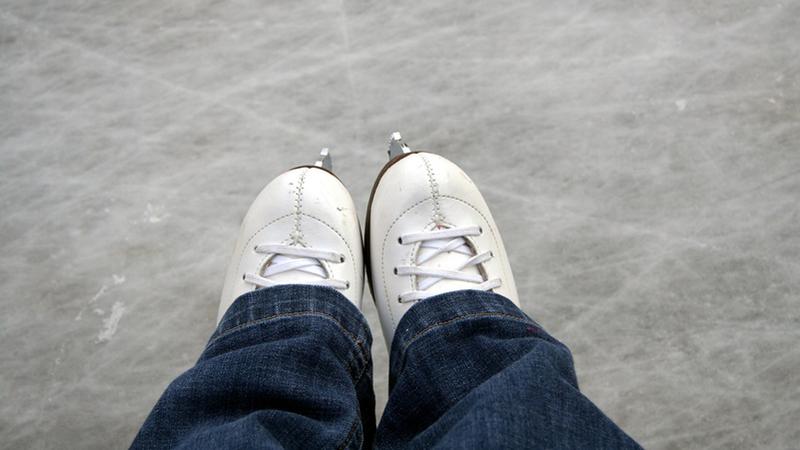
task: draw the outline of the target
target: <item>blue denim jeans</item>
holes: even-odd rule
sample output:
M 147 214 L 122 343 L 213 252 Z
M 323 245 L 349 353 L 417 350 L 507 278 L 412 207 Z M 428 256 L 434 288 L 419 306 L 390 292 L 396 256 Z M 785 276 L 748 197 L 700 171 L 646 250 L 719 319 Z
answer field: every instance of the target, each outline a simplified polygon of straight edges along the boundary
M 636 448 L 640 447 L 579 391 L 570 351 L 506 298 L 488 292 L 460 291 L 436 296 L 417 303 L 400 321 L 390 353 L 390 397 L 376 431 L 369 328 L 361 312 L 336 290 L 311 286 L 291 285 L 259 290 L 240 296 L 225 315 L 196 365 L 171 383 L 145 421 L 131 448 L 302 448 L 306 449 L 381 448 Z

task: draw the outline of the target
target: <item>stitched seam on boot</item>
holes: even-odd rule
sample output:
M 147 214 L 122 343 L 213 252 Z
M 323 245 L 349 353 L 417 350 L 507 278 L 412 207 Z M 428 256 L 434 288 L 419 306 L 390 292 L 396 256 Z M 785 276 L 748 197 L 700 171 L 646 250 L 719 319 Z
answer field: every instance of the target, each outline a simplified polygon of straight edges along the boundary
M 435 178 L 432 166 L 426 157 L 422 155 L 420 155 L 424 163 L 426 170 L 429 184 L 433 201 L 433 220 L 437 225 L 442 222 L 444 218 L 441 211 L 441 206 L 439 200 L 440 197 L 438 184 Z
M 305 179 L 308 169 L 306 169 L 302 174 L 298 181 L 298 185 L 295 191 L 295 198 L 294 225 L 291 237 L 293 243 L 305 245 L 301 228 L 302 206 L 303 194 Z

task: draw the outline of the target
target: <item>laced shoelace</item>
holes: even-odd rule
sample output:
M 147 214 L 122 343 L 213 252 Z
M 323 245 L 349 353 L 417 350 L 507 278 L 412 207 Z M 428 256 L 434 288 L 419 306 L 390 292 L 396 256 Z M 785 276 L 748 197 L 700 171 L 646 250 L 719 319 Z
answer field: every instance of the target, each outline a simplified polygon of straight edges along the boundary
M 477 253 L 469 246 L 465 237 L 482 235 L 482 229 L 478 226 L 468 226 L 433 230 L 402 235 L 399 239 L 399 244 L 406 245 L 421 242 L 416 265 L 406 265 L 395 267 L 395 274 L 401 276 L 419 276 L 417 290 L 403 293 L 398 296 L 399 303 L 408 303 L 418 301 L 429 296 L 425 291 L 442 280 L 454 280 L 475 283 L 473 289 L 486 291 L 502 286 L 499 278 L 486 280 L 479 274 L 464 273 L 464 269 L 481 264 L 489 260 L 495 255 L 490 251 Z M 437 256 L 448 252 L 453 252 L 464 256 L 462 263 L 451 269 L 447 269 L 422 266 Z
M 264 244 L 253 247 L 255 252 L 261 254 L 272 255 L 267 266 L 262 273 L 245 273 L 242 278 L 246 282 L 264 288 L 288 283 L 277 282 L 268 278 L 276 275 L 293 271 L 297 271 L 309 275 L 301 282 L 297 281 L 293 283 L 330 287 L 341 290 L 348 289 L 350 282 L 331 278 L 320 261 L 327 261 L 333 263 L 344 263 L 345 256 L 337 252 L 315 249 L 292 245 L 278 244 Z

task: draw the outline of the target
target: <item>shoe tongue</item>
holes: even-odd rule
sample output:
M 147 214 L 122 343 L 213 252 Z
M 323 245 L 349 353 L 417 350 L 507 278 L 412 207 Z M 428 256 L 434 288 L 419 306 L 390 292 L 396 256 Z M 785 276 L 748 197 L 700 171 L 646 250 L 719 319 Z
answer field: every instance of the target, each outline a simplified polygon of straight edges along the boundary
M 434 257 L 421 264 L 421 267 L 454 270 L 461 266 L 468 260 L 475 255 L 474 251 L 466 242 L 463 238 L 458 238 L 462 243 L 460 249 L 469 251 L 469 255 L 455 251 L 445 252 Z M 423 291 L 429 297 L 435 295 L 456 290 L 471 289 L 475 287 L 475 283 L 456 280 L 442 279 Z M 436 252 L 436 248 L 429 248 L 423 245 L 419 250 L 417 257 L 417 262 L 424 261 L 427 256 Z M 440 247 L 447 245 L 452 239 L 429 240 L 426 245 Z M 472 265 L 460 270 L 466 274 L 475 274 L 480 275 L 477 265 Z M 420 284 L 428 277 L 418 277 L 417 284 L 417 288 L 420 288 Z
M 317 281 L 322 278 L 327 278 L 327 272 L 318 260 L 314 260 L 316 265 L 296 269 L 272 275 L 267 278 L 278 284 L 303 284 L 312 281 Z M 300 258 L 292 256 L 278 255 L 274 255 L 264 267 L 264 269 L 270 266 L 280 264 L 298 259 L 311 259 L 307 258 Z

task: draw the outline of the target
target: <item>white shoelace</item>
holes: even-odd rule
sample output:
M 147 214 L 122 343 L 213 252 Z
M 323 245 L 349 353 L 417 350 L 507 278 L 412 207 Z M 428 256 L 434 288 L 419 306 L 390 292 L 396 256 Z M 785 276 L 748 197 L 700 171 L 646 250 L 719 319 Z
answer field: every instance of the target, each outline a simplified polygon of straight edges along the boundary
M 416 265 L 398 266 L 395 271 L 396 276 L 415 276 L 420 277 L 417 286 L 419 290 L 402 293 L 398 298 L 399 303 L 406 303 L 418 301 L 431 295 L 423 292 L 442 280 L 454 280 L 468 282 L 476 284 L 471 289 L 486 291 L 502 286 L 500 278 L 485 280 L 481 275 L 462 272 L 465 269 L 486 262 L 494 256 L 491 251 L 475 254 L 474 250 L 468 244 L 464 237 L 482 235 L 482 229 L 477 226 L 463 227 L 442 229 L 406 234 L 400 237 L 399 242 L 403 245 L 421 242 Z M 451 269 L 424 267 L 423 265 L 437 256 L 449 252 L 464 255 L 463 260 L 459 265 Z
M 320 261 L 327 261 L 333 263 L 344 263 L 345 256 L 337 252 L 280 244 L 265 244 L 255 246 L 254 251 L 260 254 L 272 255 L 270 262 L 262 274 L 254 273 L 244 273 L 243 280 L 258 287 L 269 287 L 288 283 L 272 281 L 269 277 L 293 271 L 301 272 L 308 275 L 302 281 L 295 281 L 294 283 L 329 287 L 342 290 L 349 288 L 349 282 L 330 278 L 329 274 Z

